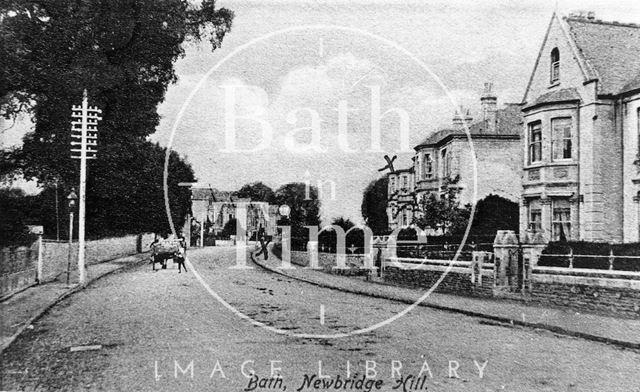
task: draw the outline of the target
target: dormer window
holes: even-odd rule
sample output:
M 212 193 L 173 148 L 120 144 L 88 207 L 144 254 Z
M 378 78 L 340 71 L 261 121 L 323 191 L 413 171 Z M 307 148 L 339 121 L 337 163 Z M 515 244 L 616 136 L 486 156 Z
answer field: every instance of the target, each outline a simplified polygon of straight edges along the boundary
M 558 81 L 559 81 L 560 63 L 560 57 L 558 48 L 554 48 L 551 52 L 550 59 L 551 68 L 550 69 L 550 81 L 552 84 Z

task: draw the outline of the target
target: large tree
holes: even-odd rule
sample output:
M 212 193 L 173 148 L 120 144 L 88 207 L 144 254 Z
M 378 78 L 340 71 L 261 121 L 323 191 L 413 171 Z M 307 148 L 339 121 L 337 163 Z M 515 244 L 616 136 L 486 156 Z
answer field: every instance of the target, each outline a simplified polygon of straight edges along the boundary
M 70 158 L 70 107 L 80 102 L 83 90 L 87 88 L 90 102 L 103 110 L 103 119 L 99 124 L 98 160 L 90 162 L 87 204 L 88 225 L 89 235 L 94 228 L 102 232 L 121 232 L 123 221 L 138 228 L 158 216 L 145 215 L 143 211 L 164 211 L 164 200 L 156 195 L 162 184 L 162 167 L 165 151 L 145 140 L 154 131 L 159 121 L 157 107 L 163 100 L 168 86 L 177 80 L 173 63 L 185 53 L 182 44 L 188 39 L 197 41 L 208 37 L 214 50 L 220 45 L 225 33 L 229 31 L 233 15 L 229 10 L 216 8 L 214 0 L 205 0 L 197 7 L 187 0 L 40 0 L 14 0 L 0 3 L 0 113 L 7 118 L 15 117 L 20 112 L 29 112 L 36 127 L 25 138 L 22 148 L 3 152 L 2 174 L 17 173 L 38 180 L 43 187 L 60 184 L 65 193 L 78 182 L 78 162 Z M 194 176 L 188 164 L 176 154 L 171 154 L 172 168 L 175 172 L 169 188 L 170 198 L 183 201 L 188 197 L 188 190 L 178 188 L 177 182 L 193 180 Z M 158 221 L 166 227 L 166 217 Z
M 273 189 L 261 182 L 256 182 L 252 183 L 246 184 L 239 189 L 234 195 L 240 198 L 249 198 L 253 201 L 259 201 L 266 202 L 272 204 L 275 202 L 275 193 Z
M 388 197 L 387 193 L 388 185 L 388 180 L 386 176 L 370 182 L 363 193 L 363 198 L 361 206 L 361 210 L 362 216 L 367 226 L 376 234 L 388 232 L 388 217 L 386 212 Z
M 285 204 L 291 208 L 289 218 L 283 220 L 278 224 L 290 225 L 292 229 L 292 236 L 296 237 L 305 238 L 308 236 L 308 231 L 305 226 L 320 226 L 320 201 L 318 198 L 318 189 L 313 186 L 309 186 L 304 183 L 290 183 L 282 186 L 275 191 L 275 201 L 280 205 Z

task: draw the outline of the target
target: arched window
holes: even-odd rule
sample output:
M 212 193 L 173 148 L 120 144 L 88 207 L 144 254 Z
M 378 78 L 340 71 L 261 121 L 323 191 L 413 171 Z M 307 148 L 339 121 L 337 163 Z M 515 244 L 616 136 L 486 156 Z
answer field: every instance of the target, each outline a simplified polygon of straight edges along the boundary
M 558 48 L 554 48 L 551 52 L 550 59 L 551 66 L 550 73 L 550 79 L 551 83 L 553 83 L 559 80 L 560 62 L 560 56 Z

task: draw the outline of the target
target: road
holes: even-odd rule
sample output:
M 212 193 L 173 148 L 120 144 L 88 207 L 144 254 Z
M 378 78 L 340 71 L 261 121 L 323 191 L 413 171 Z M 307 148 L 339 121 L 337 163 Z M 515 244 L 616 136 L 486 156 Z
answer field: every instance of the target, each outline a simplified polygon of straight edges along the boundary
M 153 273 L 148 265 L 103 278 L 57 305 L 14 342 L 2 355 L 2 390 L 213 391 L 248 391 L 256 385 L 244 375 L 253 372 L 260 381 L 255 391 L 280 390 L 297 391 L 326 390 L 313 387 L 319 375 L 331 377 L 318 382 L 338 381 L 342 391 L 392 390 L 400 376 L 423 376 L 412 386 L 408 380 L 405 390 L 458 391 L 640 391 L 640 353 L 583 340 L 558 336 L 548 332 L 509 327 L 462 315 L 420 307 L 388 325 L 368 332 L 341 338 L 305 338 L 275 333 L 240 317 L 217 300 L 205 289 L 192 270 L 181 274 L 172 268 Z M 235 310 L 257 321 L 292 334 L 325 334 L 348 333 L 387 319 L 406 308 L 403 304 L 320 288 L 258 269 L 230 269 L 236 260 L 233 248 L 208 248 L 190 251 L 189 259 L 204 282 Z M 71 347 L 100 345 L 100 349 L 72 352 Z M 270 377 L 271 368 L 281 368 L 282 380 Z M 368 372 L 371 382 L 353 385 Z

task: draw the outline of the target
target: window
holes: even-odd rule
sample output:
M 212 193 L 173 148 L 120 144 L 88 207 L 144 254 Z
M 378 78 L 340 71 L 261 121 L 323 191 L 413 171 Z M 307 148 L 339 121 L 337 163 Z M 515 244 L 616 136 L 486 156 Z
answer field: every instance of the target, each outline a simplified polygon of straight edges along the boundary
M 550 72 L 550 82 L 553 83 L 557 82 L 559 80 L 560 62 L 560 57 L 558 48 L 555 48 L 551 51 L 550 60 L 551 67 Z
M 408 178 L 407 176 L 403 176 L 402 178 L 403 180 L 402 187 L 405 189 L 409 188 L 408 187 Z
M 446 148 L 441 151 L 442 172 L 442 177 L 448 177 L 450 174 L 450 169 L 449 165 L 450 161 L 448 160 L 448 156 Z
M 552 119 L 551 126 L 552 124 L 552 156 L 553 160 L 572 159 L 572 123 L 571 118 L 558 118 L 556 119 Z
M 539 200 L 535 200 L 530 202 L 529 207 L 529 229 L 535 232 L 541 231 L 542 227 L 542 212 Z
M 541 162 L 542 158 L 542 137 L 541 122 L 538 122 L 533 123 L 529 124 L 529 163 Z
M 431 156 L 431 154 L 426 154 L 424 155 L 423 166 L 424 166 L 423 171 L 423 178 L 427 179 L 431 179 L 433 176 L 433 162 Z
M 392 177 L 390 179 L 390 189 L 391 193 L 395 192 L 395 179 L 396 178 Z
M 553 241 L 565 241 L 571 238 L 571 213 L 570 204 L 567 199 L 554 199 L 552 203 L 552 237 Z

